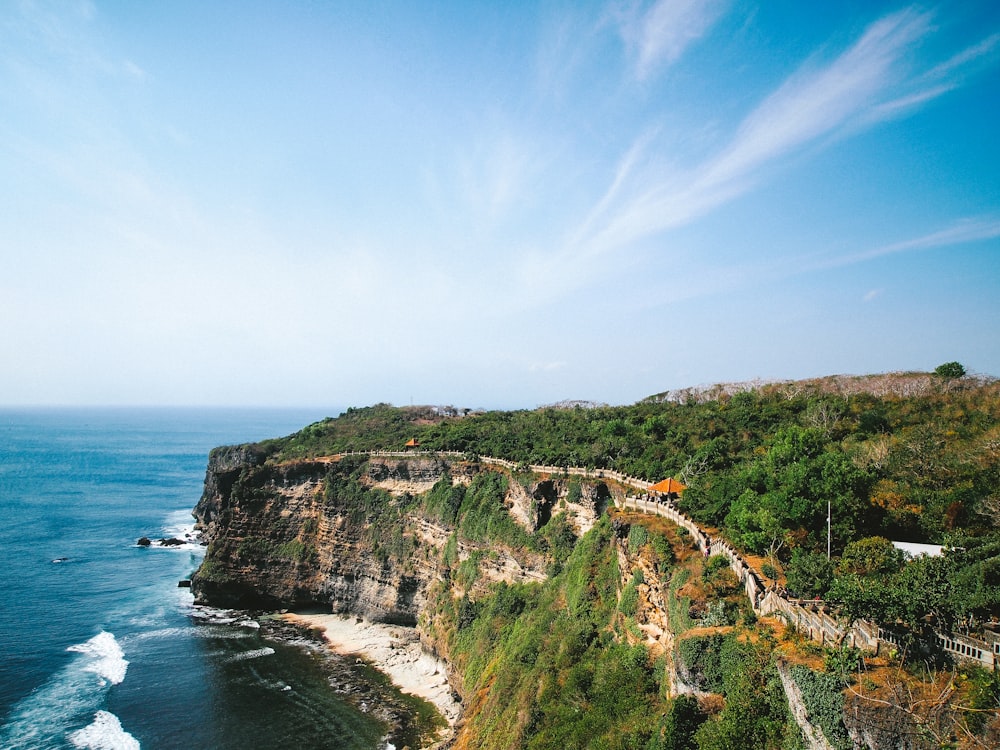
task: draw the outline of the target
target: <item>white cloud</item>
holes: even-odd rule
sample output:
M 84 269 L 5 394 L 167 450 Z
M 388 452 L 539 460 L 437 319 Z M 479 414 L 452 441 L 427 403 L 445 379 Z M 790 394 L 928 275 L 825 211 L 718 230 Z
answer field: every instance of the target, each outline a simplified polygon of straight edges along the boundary
M 633 31 L 636 54 L 635 72 L 638 80 L 644 80 L 660 66 L 672 64 L 680 58 L 689 46 L 699 40 L 712 27 L 725 11 L 727 3 L 720 0 L 658 0 L 638 21 Z
M 1000 237 L 1000 220 L 993 215 L 958 220 L 947 227 L 914 237 L 855 253 L 832 257 L 828 255 L 813 254 L 796 259 L 791 258 L 776 262 L 769 261 L 759 262 L 755 261 L 738 269 L 736 286 L 744 286 L 753 281 L 764 279 L 773 280 L 826 271 L 863 263 L 893 254 L 940 248 L 993 239 Z M 868 291 L 862 299 L 869 303 L 884 293 L 884 289 L 876 288 Z
M 826 263 L 823 267 L 838 267 L 866 261 L 892 254 L 968 243 L 992 239 L 1000 237 L 1000 220 L 996 217 L 987 216 L 960 220 L 946 228 L 916 237 L 875 248 L 855 254 L 843 256 Z
M 137 80 L 141 80 L 145 78 L 147 74 L 145 70 L 137 64 L 131 60 L 125 60 L 123 63 L 123 69 L 127 75 Z
M 815 71 L 808 63 L 773 93 L 743 122 L 730 146 L 706 167 L 699 176 L 699 187 L 707 189 L 739 179 L 766 162 L 835 130 L 876 102 L 896 82 L 897 74 L 895 68 L 903 53 L 929 31 L 929 15 L 903 11 L 872 24 L 858 42 L 830 64 Z
M 651 151 L 643 138 L 632 145 L 622 158 L 608 189 L 595 203 L 574 236 L 579 249 L 587 253 L 603 253 L 664 231 L 683 226 L 749 190 L 764 177 L 766 170 L 811 143 L 821 145 L 925 103 L 951 89 L 956 83 L 922 75 L 906 75 L 905 58 L 932 30 L 931 15 L 908 8 L 872 23 L 855 43 L 826 65 L 810 60 L 788 78 L 744 118 L 727 144 L 686 173 L 634 169 L 638 154 Z M 942 74 L 993 49 L 989 39 L 975 48 L 979 52 L 957 55 L 951 65 L 937 67 Z M 648 162 L 664 162 L 660 155 L 651 153 Z
M 1000 48 L 1000 33 L 994 33 L 982 41 L 963 50 L 944 62 L 936 66 L 927 72 L 925 78 L 930 80 L 948 77 L 977 61 L 994 53 Z

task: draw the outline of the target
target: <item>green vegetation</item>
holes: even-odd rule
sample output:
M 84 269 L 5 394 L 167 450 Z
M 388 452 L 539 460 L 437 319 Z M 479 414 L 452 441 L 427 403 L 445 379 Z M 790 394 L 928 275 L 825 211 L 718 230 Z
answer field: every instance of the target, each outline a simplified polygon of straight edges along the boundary
M 639 524 L 634 524 L 629 528 L 628 543 L 629 550 L 631 554 L 635 554 L 641 546 L 645 545 L 649 540 L 649 533 L 645 527 Z
M 275 460 L 400 446 L 413 436 L 427 449 L 503 457 L 519 463 L 607 468 L 650 479 L 682 475 L 689 487 L 679 503 L 700 524 L 717 528 L 740 549 L 767 557 L 770 572 L 786 571 L 789 589 L 801 595 L 843 600 L 847 616 L 913 623 L 929 615 L 951 623 L 999 616 L 1000 524 L 1000 383 L 967 377 L 961 363 L 942 364 L 933 375 L 886 376 L 879 382 L 889 395 L 875 396 L 858 384 L 820 381 L 788 387 L 768 386 L 730 396 L 669 401 L 653 398 L 627 407 L 559 408 L 460 415 L 453 410 L 378 406 L 350 410 L 335 420 L 324 420 L 290 437 L 264 444 Z M 423 512 L 446 523 L 458 523 L 463 538 L 479 541 L 496 540 L 554 554 L 553 572 L 557 572 L 571 547 L 570 533 L 559 533 L 558 523 L 541 536 L 529 534 L 511 520 L 498 501 L 505 478 L 486 472 L 467 489 L 444 480 L 423 500 Z M 941 561 L 915 561 L 886 576 L 872 569 L 855 569 L 841 560 L 865 540 L 878 538 L 939 543 L 953 550 Z M 580 500 L 579 481 L 569 480 L 567 500 Z M 826 561 L 828 508 L 834 561 Z M 894 395 L 891 378 L 914 392 L 912 396 Z
M 424 499 L 424 509 L 429 516 L 447 524 L 454 524 L 465 498 L 465 490 L 463 486 L 453 484 L 449 476 L 443 476 L 434 486 Z
M 378 558 L 385 564 L 394 563 L 408 571 L 415 548 L 414 536 L 407 529 L 409 515 L 420 506 L 420 500 L 407 495 L 396 497 L 382 490 L 366 486 L 361 480 L 368 467 L 367 459 L 359 458 L 351 460 L 345 460 L 331 467 L 324 480 L 323 497 L 327 506 L 345 511 L 352 524 L 365 529 L 365 537 Z
M 964 377 L 966 373 L 965 367 L 955 360 L 938 366 L 934 371 L 934 374 L 945 379 L 952 379 Z
M 692 572 L 686 568 L 679 568 L 674 571 L 670 580 L 669 595 L 667 599 L 668 617 L 671 631 L 679 635 L 696 626 L 690 616 L 691 601 L 689 597 L 680 595 L 680 590 L 687 582 Z
M 811 722 L 819 726 L 827 739 L 835 750 L 851 750 L 853 746 L 844 723 L 843 715 L 844 707 L 843 682 L 834 675 L 826 673 L 817 673 L 802 665 L 793 665 L 790 669 L 791 674 L 800 691 Z
M 919 633 L 929 620 L 947 629 L 957 624 L 983 621 L 1000 613 L 1000 537 L 991 535 L 980 537 L 962 537 L 963 546 L 938 557 L 920 557 L 906 562 L 883 540 L 862 540 L 848 547 L 838 566 L 838 573 L 829 591 L 829 596 L 840 603 L 846 620 L 865 619 L 877 622 L 905 624 L 910 632 Z M 886 556 L 870 555 L 859 559 L 852 551 L 861 546 L 869 552 L 882 550 Z
M 773 644 L 767 631 L 755 630 L 744 633 L 730 632 L 688 637 L 679 642 L 678 651 L 688 675 L 700 689 L 720 693 L 727 698 L 723 710 L 703 724 L 694 736 L 699 750 L 713 750 L 725 748 L 770 748 L 798 746 L 799 731 L 789 713 L 782 685 L 773 661 Z
M 479 542 L 496 541 L 505 543 L 515 548 L 533 547 L 529 534 L 511 517 L 504 504 L 507 491 L 507 476 L 498 472 L 483 472 L 476 475 L 466 492 L 458 512 L 458 529 L 461 535 L 470 540 Z
M 981 514 L 1000 477 L 996 445 L 1000 406 L 1000 384 L 960 378 L 950 387 L 927 385 L 919 395 L 877 397 L 862 391 L 849 395 L 827 392 L 821 383 L 786 390 L 776 386 L 710 400 L 684 402 L 648 400 L 630 406 L 501 412 L 445 417 L 425 407 L 397 408 L 385 405 L 350 410 L 339 417 L 311 425 L 295 435 L 263 444 L 279 460 L 360 450 L 398 448 L 415 436 L 423 448 L 506 458 L 517 463 L 608 468 L 653 480 L 683 473 L 689 486 L 681 505 L 701 523 L 726 529 L 736 541 L 758 552 L 795 547 L 825 548 L 827 500 L 832 504 L 834 551 L 865 535 L 941 542 L 950 531 L 982 532 L 991 529 L 990 517 Z M 578 498 L 571 482 L 569 500 Z
M 622 591 L 619 603 L 619 609 L 624 616 L 629 617 L 634 617 L 637 611 L 638 599 L 638 586 L 644 583 L 642 572 L 637 569 L 632 578 Z
M 302 563 L 308 563 L 314 561 L 316 557 L 316 550 L 314 546 L 295 539 L 284 543 L 278 546 L 275 553 L 277 557 L 291 560 Z
M 787 584 L 788 589 L 796 595 L 805 598 L 812 598 L 825 595 L 833 582 L 834 572 L 834 564 L 824 553 L 799 548 L 792 551 L 790 560 L 786 568 Z
M 348 457 L 332 465 L 324 485 L 323 501 L 362 529 L 385 565 L 411 566 L 416 543 L 406 519 L 415 512 L 453 529 L 442 553 L 445 578 L 431 590 L 425 623 L 461 676 L 477 747 L 488 748 L 797 748 L 801 743 L 784 701 L 769 631 L 735 605 L 743 592 L 723 557 L 693 560 L 686 550 L 639 522 L 615 532 L 606 516 L 578 540 L 562 503 L 548 499 L 542 527 L 531 532 L 514 521 L 505 505 L 510 481 L 529 485 L 525 467 L 534 464 L 612 469 L 651 480 L 675 475 L 688 485 L 679 506 L 700 524 L 715 528 L 735 546 L 766 559 L 768 577 L 801 596 L 823 598 L 838 606 L 845 620 L 864 618 L 922 635 L 931 627 L 970 629 L 1000 613 L 1000 384 L 967 377 L 960 363 L 950 363 L 914 379 L 914 396 L 818 383 L 678 400 L 650 399 L 631 406 L 459 414 L 383 405 L 355 410 L 260 446 L 272 464 L 353 451 L 395 448 L 416 437 L 423 448 L 511 459 L 521 471 L 512 475 L 482 467 L 465 486 L 445 476 L 421 497 L 396 497 L 368 486 L 365 457 Z M 709 711 L 687 696 L 669 700 L 663 656 L 648 653 L 638 623 L 646 582 L 641 571 L 618 571 L 617 542 L 666 585 L 669 626 L 678 637 L 677 656 L 691 684 L 725 697 Z M 824 672 L 792 667 L 807 706 L 835 747 L 844 747 L 843 688 L 863 663 L 857 651 L 827 651 Z M 495 547 L 546 555 L 549 577 L 543 584 L 485 584 L 481 568 Z M 246 538 L 238 552 L 301 562 L 312 560 L 314 528 L 303 526 L 297 539 L 265 550 Z M 969 673 L 962 689 L 971 707 L 995 712 L 1000 691 L 996 676 Z M 942 543 L 944 556 L 905 560 L 889 539 Z M 240 476 L 249 504 L 274 492 L 252 469 Z M 566 502 L 584 502 L 584 487 L 578 477 L 559 478 Z
M 225 584 L 231 581 L 230 576 L 225 566 L 210 558 L 208 556 L 202 563 L 198 569 L 197 574 L 202 581 L 215 584 Z
M 611 627 L 618 606 L 617 571 L 610 523 L 605 518 L 577 544 L 561 572 L 543 585 L 495 585 L 491 594 L 478 602 L 472 611 L 443 592 L 437 603 L 452 659 L 461 671 L 469 695 L 483 695 L 485 704 L 472 718 L 479 748 L 640 748 L 666 746 L 649 744 L 660 732 L 660 718 L 667 706 L 656 669 L 643 645 L 630 646 L 615 639 Z

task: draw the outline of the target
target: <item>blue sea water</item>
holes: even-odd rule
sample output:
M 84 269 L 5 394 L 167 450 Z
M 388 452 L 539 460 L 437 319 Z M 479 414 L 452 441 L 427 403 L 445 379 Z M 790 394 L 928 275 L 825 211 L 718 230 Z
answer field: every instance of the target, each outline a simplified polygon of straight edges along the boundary
M 382 743 L 383 725 L 336 697 L 314 655 L 298 647 L 264 638 L 251 626 L 197 620 L 190 592 L 176 585 L 199 565 L 203 551 L 195 544 L 177 548 L 141 548 L 136 539 L 178 536 L 192 523 L 190 512 L 201 493 L 208 453 L 211 447 L 288 434 L 328 414 L 295 410 L 99 409 L 1 409 L 0 414 L 0 555 L 3 589 L 0 622 L 0 747 L 7 749 L 88 748 L 378 748 Z

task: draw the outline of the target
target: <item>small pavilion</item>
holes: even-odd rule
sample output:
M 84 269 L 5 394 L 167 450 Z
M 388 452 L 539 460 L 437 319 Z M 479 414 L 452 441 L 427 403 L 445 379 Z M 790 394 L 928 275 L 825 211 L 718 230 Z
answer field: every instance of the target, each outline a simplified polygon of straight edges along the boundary
M 406 442 L 404 446 L 407 449 L 411 449 L 419 447 L 419 441 L 414 438 L 412 438 Z
M 678 497 L 687 487 L 676 479 L 670 477 L 652 485 L 649 489 L 649 492 L 654 492 L 666 496 L 671 499 Z

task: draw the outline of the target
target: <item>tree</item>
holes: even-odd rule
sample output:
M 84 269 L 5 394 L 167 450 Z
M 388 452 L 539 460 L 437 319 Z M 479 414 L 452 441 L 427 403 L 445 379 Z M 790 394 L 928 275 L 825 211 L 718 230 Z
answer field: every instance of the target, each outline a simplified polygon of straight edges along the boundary
M 866 577 L 851 572 L 835 579 L 829 590 L 829 598 L 841 605 L 840 615 L 849 625 L 860 619 L 868 620 L 878 623 L 893 622 L 902 609 L 897 600 L 899 589 L 895 582 L 876 577 Z
M 939 365 L 934 371 L 935 375 L 946 380 L 950 380 L 960 378 L 966 374 L 966 370 L 963 365 L 956 361 L 952 361 Z
M 836 547 L 858 537 L 860 532 L 875 525 L 875 514 L 868 501 L 871 476 L 831 444 L 820 430 L 792 425 L 775 431 L 766 451 L 739 471 L 735 481 L 743 487 L 733 501 L 723 521 L 735 542 L 757 553 L 775 555 L 789 540 L 789 535 L 798 539 L 800 544 L 818 545 L 826 541 L 827 509 L 832 508 L 832 535 Z
M 834 575 L 834 563 L 822 553 L 807 551 L 797 547 L 792 553 L 791 560 L 786 570 L 788 589 L 802 597 L 811 598 L 817 596 L 824 598 L 833 581 Z
M 894 547 L 891 541 L 882 537 L 867 537 L 848 544 L 845 548 L 839 564 L 839 572 L 843 574 L 856 574 L 864 576 L 887 576 L 896 574 L 901 570 L 905 562 L 903 553 Z

